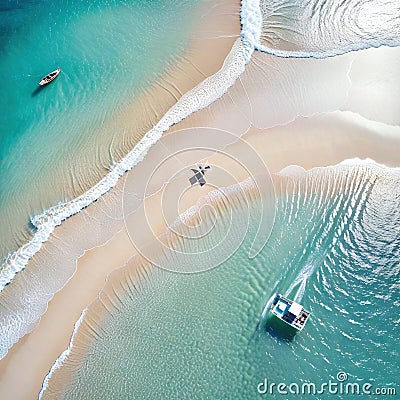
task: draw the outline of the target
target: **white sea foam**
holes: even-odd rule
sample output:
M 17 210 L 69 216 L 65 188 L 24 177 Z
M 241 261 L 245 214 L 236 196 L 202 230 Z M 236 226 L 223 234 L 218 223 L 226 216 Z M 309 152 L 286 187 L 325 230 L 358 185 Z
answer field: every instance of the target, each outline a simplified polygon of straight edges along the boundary
M 311 58 L 322 59 L 330 57 L 333 57 L 351 52 L 356 51 L 364 50 L 373 47 L 377 48 L 384 46 L 392 47 L 396 47 L 400 46 L 400 40 L 395 43 L 388 43 L 376 41 L 357 45 L 352 45 L 344 46 L 340 48 L 333 50 L 328 50 L 316 52 L 317 51 L 291 51 L 275 49 L 265 46 L 259 43 L 255 46 L 255 50 L 278 57 L 285 58 Z
M 262 13 L 262 30 L 259 41 L 255 46 L 257 50 L 273 55 L 286 58 L 324 58 L 372 47 L 389 46 L 400 46 L 400 26 L 398 22 L 400 15 L 400 6 L 397 0 L 371 0 L 367 1 L 349 0 L 345 1 L 329 0 L 322 2 L 315 0 L 260 0 L 260 6 Z
M 261 14 L 258 0 L 242 0 L 241 15 L 242 27 L 241 38 L 236 41 L 220 71 L 208 78 L 181 98 L 160 121 L 123 160 L 116 164 L 110 173 L 97 185 L 82 196 L 69 203 L 79 202 L 82 197 L 89 197 L 98 186 L 102 187 L 110 175 L 110 181 L 115 183 L 111 186 L 106 186 L 103 193 L 99 192 L 91 201 L 87 200 L 87 205 L 94 201 L 104 193 L 114 186 L 119 177 L 129 170 L 142 160 L 149 148 L 161 137 L 162 133 L 172 125 L 182 120 L 192 113 L 209 105 L 223 95 L 234 83 L 244 71 L 245 65 L 249 62 L 261 30 Z M 71 351 L 76 333 L 87 311 L 85 309 L 75 326 L 69 346 L 58 358 L 45 378 L 38 398 L 41 399 L 54 372 L 61 367 Z M 59 223 L 54 225 L 53 212 L 57 215 L 62 208 L 70 204 L 66 203 L 48 210 L 34 219 L 32 223 L 38 227 L 38 232 L 43 225 L 49 224 L 46 215 L 50 215 L 53 223 L 48 229 L 47 240 L 55 226 L 73 214 L 64 213 L 62 218 L 55 219 Z M 194 206 L 178 217 L 180 223 L 192 217 L 197 208 Z M 239 184 L 240 189 L 253 184 L 249 179 Z M 29 258 L 27 258 L 25 264 L 21 264 L 19 271 L 24 268 Z M 42 241 L 35 252 L 39 251 Z M 79 212 L 84 206 L 73 213 Z
M 241 10 L 240 15 L 242 27 L 241 35 L 244 42 L 249 42 L 249 50 L 251 49 L 250 57 L 253 50 L 260 41 L 260 38 L 262 30 L 262 17 L 259 0 L 242 0 L 241 5 Z
M 179 229 L 182 225 L 190 224 L 193 218 L 198 212 L 200 207 L 205 204 L 217 205 L 224 197 L 233 195 L 237 193 L 246 193 L 258 188 L 253 178 L 249 177 L 243 181 L 210 192 L 205 196 L 199 199 L 196 205 L 192 206 L 180 214 L 165 230 L 164 235 L 169 236 L 175 229 Z M 49 372 L 44 379 L 41 390 L 38 397 L 39 400 L 50 393 L 46 393 L 50 381 L 58 369 L 62 368 L 64 363 L 68 363 L 68 358 L 74 346 L 78 331 L 91 307 L 96 301 L 95 300 L 85 308 L 75 325 L 68 348 L 61 353 L 52 366 Z
M 37 230 L 31 240 L 15 252 L 9 255 L 0 269 L 0 293 L 13 280 L 15 276 L 25 268 L 29 260 L 40 250 L 42 246 L 50 237 L 55 228 L 67 219 L 90 205 L 115 186 L 121 176 L 142 161 L 150 147 L 157 142 L 165 131 L 194 112 L 208 106 L 224 94 L 234 83 L 243 72 L 252 55 L 258 31 L 253 29 L 260 24 L 261 16 L 258 6 L 258 0 L 244 0 L 241 13 L 243 20 L 243 25 L 241 36 L 234 44 L 221 69 L 190 91 L 185 94 L 122 160 L 114 164 L 108 174 L 98 183 L 82 195 L 68 202 L 58 204 L 33 217 L 31 221 Z M 38 307 L 39 315 L 31 315 L 29 323 L 22 322 L 4 321 L 3 331 L 7 333 L 1 336 L 0 349 L 0 359 L 4 357 L 10 347 L 24 335 L 31 330 L 44 311 L 47 304 L 43 304 L 44 308 Z
M 7 257 L 0 270 L 0 292 L 14 278 L 16 274 L 25 268 L 28 262 L 40 249 L 43 243 L 48 240 L 55 227 L 71 216 L 77 213 L 94 202 L 116 185 L 119 178 L 142 160 L 151 146 L 157 142 L 165 131 L 175 124 L 186 118 L 192 113 L 206 107 L 224 94 L 234 83 L 239 76 L 243 73 L 245 66 L 250 60 L 261 26 L 261 16 L 257 0 L 244 0 L 241 13 L 243 26 L 241 38 L 236 41 L 220 70 L 184 95 L 164 116 L 122 160 L 112 166 L 111 171 L 98 183 L 82 195 L 68 202 L 59 204 L 46 210 L 42 213 L 33 217 L 31 221 L 37 230 L 30 241 Z
M 55 371 L 61 367 L 68 356 L 74 344 L 74 340 L 77 332 L 81 324 L 84 319 L 87 312 L 88 308 L 84 309 L 79 318 L 75 324 L 73 332 L 68 348 L 64 351 L 59 356 L 52 366 L 49 372 L 46 376 L 43 382 L 42 386 L 37 399 L 41 399 L 43 394 L 47 387 L 48 383 Z
M 350 159 L 346 159 L 340 162 L 339 165 L 352 166 L 364 166 L 377 167 L 381 169 L 386 169 L 390 168 L 391 171 L 400 171 L 400 167 L 391 167 L 381 163 L 379 163 L 374 160 L 370 158 L 361 159 L 357 157 Z

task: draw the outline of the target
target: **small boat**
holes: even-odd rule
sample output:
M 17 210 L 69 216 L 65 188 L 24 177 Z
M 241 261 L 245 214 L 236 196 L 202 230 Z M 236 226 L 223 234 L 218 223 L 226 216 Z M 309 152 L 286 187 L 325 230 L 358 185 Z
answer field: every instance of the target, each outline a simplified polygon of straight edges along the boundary
M 270 311 L 272 315 L 272 318 L 277 318 L 279 323 L 281 321 L 285 324 L 281 324 L 282 328 L 287 328 L 295 333 L 301 331 L 304 327 L 310 315 L 310 312 L 306 311 L 301 304 L 296 303 L 296 302 L 286 298 L 279 294 L 275 294 L 275 296 L 270 304 Z
M 60 67 L 59 67 L 54 71 L 53 71 L 45 76 L 39 83 L 40 86 L 43 86 L 53 81 L 59 74 L 61 70 L 60 71 Z

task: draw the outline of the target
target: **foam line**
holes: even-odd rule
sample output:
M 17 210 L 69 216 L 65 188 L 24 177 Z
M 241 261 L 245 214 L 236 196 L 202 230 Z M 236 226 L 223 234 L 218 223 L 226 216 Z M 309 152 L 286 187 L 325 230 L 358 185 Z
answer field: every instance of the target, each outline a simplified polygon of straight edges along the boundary
M 183 96 L 160 121 L 139 143 L 124 159 L 117 163 L 108 175 L 87 193 L 89 193 L 110 176 L 118 172 L 114 185 L 119 177 L 143 159 L 148 150 L 172 124 L 179 122 L 190 114 L 207 106 L 222 96 L 234 83 L 244 71 L 246 65 L 250 60 L 261 31 L 261 13 L 258 0 L 242 0 L 241 13 L 241 19 L 242 27 L 241 38 L 237 40 L 220 70 Z M 58 358 L 45 378 L 38 398 L 41 399 L 54 372 L 61 367 L 71 351 L 76 333 L 86 313 L 86 308 L 75 325 L 69 346 Z M 54 209 L 49 209 L 32 221 L 39 230 L 42 223 L 47 223 L 44 219 Z M 62 204 L 54 208 L 57 214 Z M 86 194 L 70 202 L 78 201 Z M 111 185 L 105 192 L 111 189 Z M 67 216 L 58 223 L 69 217 Z M 75 212 L 80 212 L 81 208 Z
M 7 257 L 0 270 L 0 292 L 12 281 L 17 274 L 25 268 L 28 262 L 40 249 L 49 238 L 55 228 L 67 219 L 92 204 L 116 185 L 120 177 L 130 170 L 142 160 L 148 151 L 172 125 L 178 123 L 193 113 L 208 106 L 223 95 L 234 83 L 243 72 L 252 55 L 261 30 L 261 13 L 258 0 L 243 0 L 241 10 L 242 29 L 241 38 L 236 41 L 231 51 L 228 55 L 221 69 L 184 95 L 123 159 L 113 165 L 110 172 L 94 186 L 82 195 L 68 202 L 61 203 L 30 219 L 36 230 L 31 240 Z
M 381 42 L 378 41 L 374 42 L 366 43 L 358 45 L 349 45 L 338 49 L 315 52 L 316 51 L 291 51 L 275 49 L 270 48 L 259 43 L 255 44 L 255 50 L 274 56 L 282 58 L 311 58 L 322 59 L 342 55 L 347 53 L 352 52 L 369 49 L 370 48 L 378 48 L 383 46 L 392 47 L 396 47 L 400 46 L 400 41 L 392 42 Z

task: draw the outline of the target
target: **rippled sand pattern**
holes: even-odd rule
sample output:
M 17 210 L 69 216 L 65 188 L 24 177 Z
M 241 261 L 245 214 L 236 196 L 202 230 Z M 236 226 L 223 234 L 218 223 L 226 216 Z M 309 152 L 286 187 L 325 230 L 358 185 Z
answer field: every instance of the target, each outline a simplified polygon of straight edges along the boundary
M 347 0 L 343 1 L 333 0 L 262 0 L 261 5 L 263 16 L 263 28 L 261 38 L 261 48 L 287 56 L 309 56 L 322 57 L 370 47 L 377 47 L 381 45 L 398 45 L 400 34 L 400 4 L 395 0 L 370 0 L 366 1 L 354 0 Z
M 341 370 L 348 373 L 352 381 L 372 379 L 373 385 L 396 384 L 391 367 L 399 355 L 393 345 L 398 327 L 398 288 L 393 283 L 400 254 L 397 244 L 400 230 L 399 191 L 400 176 L 377 168 L 338 167 L 315 170 L 295 176 L 276 176 L 277 202 L 276 222 L 269 243 L 255 259 L 247 258 L 257 214 L 253 214 L 249 234 L 238 251 L 221 266 L 205 273 L 182 275 L 149 266 L 139 259 L 114 274 L 99 299 L 84 316 L 81 327 L 74 339 L 72 351 L 61 368 L 55 371 L 43 396 L 46 400 L 56 393 L 64 399 L 98 398 L 231 398 L 258 399 L 257 386 L 265 377 L 275 382 L 326 381 Z M 304 332 L 291 342 L 270 334 L 263 323 L 257 328 L 265 302 L 273 292 L 285 292 L 302 269 L 311 266 L 314 271 L 307 282 L 303 302 L 313 314 Z M 208 240 L 214 244 L 224 236 L 220 234 L 229 220 L 226 210 L 214 203 L 218 224 Z M 248 218 L 243 212 L 246 199 L 235 195 L 231 200 L 238 224 Z M 183 253 L 197 249 L 195 242 L 182 240 L 177 245 Z M 173 265 L 178 259 L 169 259 L 160 254 L 163 266 Z M 379 358 L 370 356 L 378 344 L 380 351 Z M 258 201 L 256 197 L 251 202 L 256 212 Z

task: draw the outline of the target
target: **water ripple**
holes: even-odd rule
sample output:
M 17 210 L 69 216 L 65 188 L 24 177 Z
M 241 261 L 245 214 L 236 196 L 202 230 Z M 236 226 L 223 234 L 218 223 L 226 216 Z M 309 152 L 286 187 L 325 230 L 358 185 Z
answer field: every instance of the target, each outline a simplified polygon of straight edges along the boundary
M 400 3 L 395 0 L 274 0 L 261 0 L 261 6 L 263 17 L 263 24 L 259 49 L 271 53 L 285 57 L 325 57 L 371 47 L 378 47 L 382 45 L 396 46 L 400 45 Z

